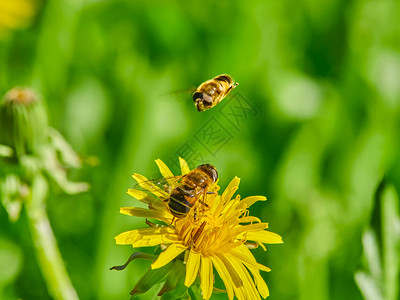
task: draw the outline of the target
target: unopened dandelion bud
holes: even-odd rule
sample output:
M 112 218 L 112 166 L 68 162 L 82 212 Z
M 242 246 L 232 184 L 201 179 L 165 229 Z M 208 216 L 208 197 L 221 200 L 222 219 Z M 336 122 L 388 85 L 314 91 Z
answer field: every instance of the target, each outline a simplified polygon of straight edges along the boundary
M 41 146 L 45 143 L 47 127 L 47 117 L 45 109 L 42 102 L 35 92 L 28 88 L 17 87 L 9 91 L 0 102 L 0 144 L 10 147 L 14 150 L 14 155 L 18 158 L 26 154 L 34 154 L 38 153 Z

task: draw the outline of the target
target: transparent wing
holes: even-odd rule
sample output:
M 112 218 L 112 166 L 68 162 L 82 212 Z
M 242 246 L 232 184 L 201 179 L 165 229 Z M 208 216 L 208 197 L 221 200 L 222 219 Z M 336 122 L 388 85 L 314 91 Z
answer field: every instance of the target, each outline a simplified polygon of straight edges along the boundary
M 174 188 L 178 186 L 181 179 L 182 179 L 183 175 L 164 178 L 148 179 L 143 176 L 138 174 L 134 174 L 133 177 L 137 182 L 131 191 L 138 191 L 134 194 L 140 196 L 140 192 L 143 196 L 139 200 L 146 203 L 155 208 L 164 209 L 167 205 L 170 200 L 170 195 Z
M 197 215 L 201 214 L 201 211 L 209 208 L 206 202 L 206 195 L 209 193 L 214 193 L 206 189 L 199 193 L 195 194 L 194 190 L 188 187 L 188 188 L 181 184 L 182 179 L 185 175 L 176 176 L 164 178 L 165 177 L 154 179 L 148 179 L 143 176 L 134 173 L 133 177 L 138 183 L 134 186 L 134 190 L 141 191 L 147 194 L 146 199 L 146 203 L 147 203 L 154 207 L 166 207 L 174 216 L 184 216 L 195 206 L 199 208 L 195 213 Z M 173 193 L 174 189 L 179 186 L 186 196 L 191 195 L 193 196 L 186 199 L 180 196 L 183 195 Z M 190 200 L 191 204 L 185 200 Z
M 133 188 L 135 189 L 143 191 L 147 193 L 149 192 L 159 199 L 164 200 L 168 199 L 173 189 L 178 186 L 181 179 L 182 179 L 183 175 L 176 176 L 164 178 L 148 179 L 143 176 L 134 173 L 133 177 L 137 182 Z
M 165 93 L 161 95 L 160 94 L 160 98 L 167 102 L 176 102 L 180 103 L 183 102 L 183 103 L 187 101 L 191 102 L 192 100 L 192 95 L 196 89 L 197 88 L 191 88 L 187 89 L 177 90 Z
M 174 91 L 167 93 L 161 96 L 162 101 L 168 103 L 167 105 L 171 107 L 171 109 L 176 109 L 177 106 L 181 107 L 183 106 L 188 108 L 194 106 L 193 98 L 193 94 L 196 90 L 197 89 L 194 88 L 190 89 Z

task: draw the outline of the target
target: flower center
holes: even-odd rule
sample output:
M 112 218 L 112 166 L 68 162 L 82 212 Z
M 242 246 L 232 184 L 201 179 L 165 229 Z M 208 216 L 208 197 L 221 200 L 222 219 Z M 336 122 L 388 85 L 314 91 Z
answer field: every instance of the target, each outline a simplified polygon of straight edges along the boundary
M 184 218 L 177 220 L 175 224 L 176 230 L 185 246 L 196 252 L 206 255 L 210 253 L 215 253 L 221 251 L 225 251 L 230 248 L 238 246 L 238 244 L 243 243 L 246 241 L 237 238 L 236 232 L 240 225 L 240 219 L 237 214 L 221 214 L 215 215 L 209 210 L 202 214 L 203 215 L 189 214 Z

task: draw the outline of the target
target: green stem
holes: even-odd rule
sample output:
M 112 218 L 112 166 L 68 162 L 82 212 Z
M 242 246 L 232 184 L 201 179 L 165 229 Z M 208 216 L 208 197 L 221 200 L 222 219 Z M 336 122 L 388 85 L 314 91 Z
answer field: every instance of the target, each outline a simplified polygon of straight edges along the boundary
M 68 276 L 60 253 L 57 244 L 55 237 L 50 224 L 46 210 L 45 201 L 47 193 L 47 182 L 41 175 L 37 175 L 33 182 L 31 195 L 26 204 L 27 215 L 34 245 L 36 250 L 36 255 L 43 275 L 50 293 L 55 299 L 66 300 L 78 299 L 76 292 Z

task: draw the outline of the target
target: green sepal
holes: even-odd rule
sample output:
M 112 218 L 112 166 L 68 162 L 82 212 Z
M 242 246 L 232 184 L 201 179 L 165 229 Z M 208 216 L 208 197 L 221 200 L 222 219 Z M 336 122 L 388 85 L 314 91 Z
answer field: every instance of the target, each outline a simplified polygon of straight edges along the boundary
M 196 281 L 188 288 L 188 292 L 190 296 L 190 299 L 195 300 L 202 300 L 202 295 L 200 286 L 199 281 L 197 278 Z
M 157 256 L 152 254 L 149 254 L 141 252 L 133 252 L 135 253 L 131 254 L 127 261 L 126 260 L 125 264 L 118 266 L 114 266 L 109 269 L 112 270 L 117 270 L 119 271 L 125 269 L 131 261 L 138 258 L 154 261 L 157 259 Z
M 185 291 L 181 290 L 179 292 L 176 290 L 171 291 L 164 294 L 163 295 L 161 298 L 163 300 L 187 300 L 192 299 L 189 294 L 188 291 L 187 287 L 185 287 Z
M 130 293 L 130 294 L 134 296 L 134 295 L 147 292 L 149 290 L 155 285 L 165 280 L 168 275 L 172 269 L 173 264 L 171 263 L 170 263 L 165 266 L 157 269 L 151 269 L 151 266 L 149 269 L 141 278 Z
M 158 294 L 158 296 L 162 296 L 162 300 L 173 299 L 182 299 L 182 295 L 187 294 L 187 288 L 184 284 L 185 275 L 186 267 L 182 260 L 175 260 L 171 271 L 169 274 L 167 279 L 165 283 Z
M 0 200 L 2 204 L 7 212 L 11 221 L 16 221 L 19 219 L 20 213 L 24 199 L 24 193 L 26 197 L 26 195 L 30 192 L 27 186 L 21 183 L 20 178 L 16 175 L 11 173 L 5 176 L 0 182 Z

